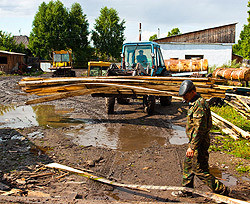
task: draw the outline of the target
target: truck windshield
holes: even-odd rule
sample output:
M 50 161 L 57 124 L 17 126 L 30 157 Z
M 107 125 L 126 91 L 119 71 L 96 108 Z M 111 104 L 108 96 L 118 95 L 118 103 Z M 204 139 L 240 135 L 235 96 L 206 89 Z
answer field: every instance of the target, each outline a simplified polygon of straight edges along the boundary
M 152 67 L 151 47 L 150 45 L 126 45 L 124 49 L 124 58 L 126 67 L 129 68 L 136 66 L 137 63 L 140 63 L 145 69 L 147 66 Z
M 108 68 L 110 67 L 108 66 L 90 66 L 90 69 L 89 76 L 106 76 Z
M 70 61 L 68 52 L 67 54 L 54 54 L 54 62 L 69 62 Z

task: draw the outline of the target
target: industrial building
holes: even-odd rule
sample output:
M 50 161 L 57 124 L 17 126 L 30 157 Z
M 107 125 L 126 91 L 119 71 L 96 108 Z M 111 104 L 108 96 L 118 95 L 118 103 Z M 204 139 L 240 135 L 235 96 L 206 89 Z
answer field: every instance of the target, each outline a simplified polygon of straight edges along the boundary
M 192 32 L 182 34 L 174 36 L 167 37 L 161 38 L 154 40 L 156 42 L 160 44 L 162 49 L 162 52 L 164 59 L 190 59 L 192 58 L 207 59 L 209 66 L 220 66 L 231 61 L 233 58 L 232 50 L 232 46 L 235 42 L 235 32 L 236 22 L 231 24 L 225 25 Z

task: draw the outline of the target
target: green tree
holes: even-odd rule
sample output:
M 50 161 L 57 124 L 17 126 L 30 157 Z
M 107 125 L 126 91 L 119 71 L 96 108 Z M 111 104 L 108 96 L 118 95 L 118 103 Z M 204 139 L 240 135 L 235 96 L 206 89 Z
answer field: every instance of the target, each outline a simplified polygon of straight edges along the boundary
M 236 43 L 233 47 L 233 53 L 240 55 L 247 59 L 250 59 L 250 27 L 250 10 L 248 12 L 249 16 L 247 20 L 248 20 L 248 25 L 244 25 L 244 27 L 240 34 L 240 40 L 239 40 L 237 45 Z M 248 7 L 250 8 L 250 1 L 248 1 Z
M 167 37 L 173 36 L 181 34 L 180 30 L 178 29 L 180 28 L 174 28 L 169 32 L 168 33 Z
M 0 50 L 3 50 L 13 52 L 23 53 L 27 53 L 25 47 L 25 45 L 23 43 L 19 44 L 17 44 L 12 35 L 7 33 L 0 30 Z
M 32 31 L 30 35 L 30 40 L 29 47 L 34 55 L 46 59 L 50 59 L 51 53 L 54 50 L 64 50 L 71 49 L 75 55 L 78 60 L 86 53 L 86 49 L 88 46 L 88 42 L 87 38 L 89 33 L 88 32 L 88 23 L 84 14 L 83 16 L 82 10 L 80 4 L 76 3 L 73 4 L 70 10 L 66 9 L 63 4 L 63 3 L 58 0 L 53 2 L 52 0 L 47 4 L 44 2 L 40 5 L 33 21 L 33 26 Z
M 157 39 L 157 34 L 153 34 L 155 35 L 150 36 L 149 41 L 153 41 L 153 40 Z
M 81 61 L 90 57 L 88 54 L 90 53 L 89 50 L 88 46 L 89 42 L 88 41 L 88 37 L 89 33 L 88 28 L 89 25 L 85 15 L 84 15 L 81 7 L 79 3 L 74 3 L 71 8 L 69 15 L 67 33 L 67 47 L 71 48 L 74 54 L 76 62 L 77 61 Z
M 122 46 L 123 43 L 125 39 L 124 35 L 125 25 L 125 20 L 120 21 L 120 19 L 116 10 L 112 8 L 108 9 L 109 8 L 105 7 L 100 10 L 100 14 L 99 18 L 95 19 L 94 29 L 92 32 L 92 38 L 97 54 L 98 54 L 104 59 L 110 59 L 110 57 L 117 59 L 119 59 Z

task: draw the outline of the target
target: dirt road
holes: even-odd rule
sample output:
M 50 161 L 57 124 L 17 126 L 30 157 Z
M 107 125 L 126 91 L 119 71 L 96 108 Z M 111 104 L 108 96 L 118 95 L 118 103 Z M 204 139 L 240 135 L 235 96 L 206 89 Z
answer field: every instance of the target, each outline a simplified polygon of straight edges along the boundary
M 26 94 L 20 90 L 16 83 L 22 78 L 18 76 L 0 77 L 0 107 L 1 111 L 0 120 L 0 167 L 3 176 L 0 181 L 11 189 L 20 189 L 12 195 L 23 196 L 26 201 L 32 203 L 29 198 L 46 196 L 47 202 L 71 203 L 94 202 L 106 203 L 113 202 L 206 202 L 212 202 L 198 195 L 193 198 L 176 198 L 172 196 L 170 191 L 158 191 L 154 190 L 149 192 L 130 190 L 107 185 L 76 175 L 69 175 L 65 172 L 45 168 L 44 164 L 55 162 L 79 169 L 86 169 L 91 170 L 92 174 L 122 183 L 173 186 L 181 186 L 182 164 L 187 146 L 187 139 L 184 131 L 186 111 L 188 107 L 179 101 L 173 101 L 172 106 L 162 107 L 157 102 L 156 113 L 152 116 L 148 116 L 143 112 L 142 103 L 136 100 L 130 101 L 130 105 L 115 104 L 115 115 L 106 115 L 103 98 L 94 98 L 90 96 L 82 96 L 31 106 L 25 106 L 24 102 L 36 96 Z M 227 185 L 234 189 L 233 197 L 249 201 L 250 175 L 240 175 L 235 171 L 235 165 L 240 162 L 249 163 L 249 161 L 213 151 L 210 155 L 210 162 L 211 170 Z M 210 190 L 197 179 L 195 187 L 199 190 L 209 191 Z

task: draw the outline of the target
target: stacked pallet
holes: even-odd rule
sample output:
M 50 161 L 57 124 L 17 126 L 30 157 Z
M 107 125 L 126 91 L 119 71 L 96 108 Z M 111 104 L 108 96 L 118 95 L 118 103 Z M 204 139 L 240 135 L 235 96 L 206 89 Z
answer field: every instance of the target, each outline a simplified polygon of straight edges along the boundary
M 19 84 L 25 92 L 45 97 L 35 99 L 27 102 L 27 104 L 32 104 L 55 100 L 70 97 L 82 95 L 100 93 L 98 94 L 121 95 L 144 95 L 167 96 L 178 96 L 178 93 L 180 85 L 184 80 L 189 79 L 193 81 L 196 86 L 197 90 L 204 98 L 218 97 L 225 98 L 225 90 L 221 89 L 214 83 L 224 81 L 220 79 L 206 78 L 197 78 L 175 77 L 159 77 L 137 76 L 110 76 L 108 77 L 88 77 L 46 78 L 25 78 L 20 81 Z

